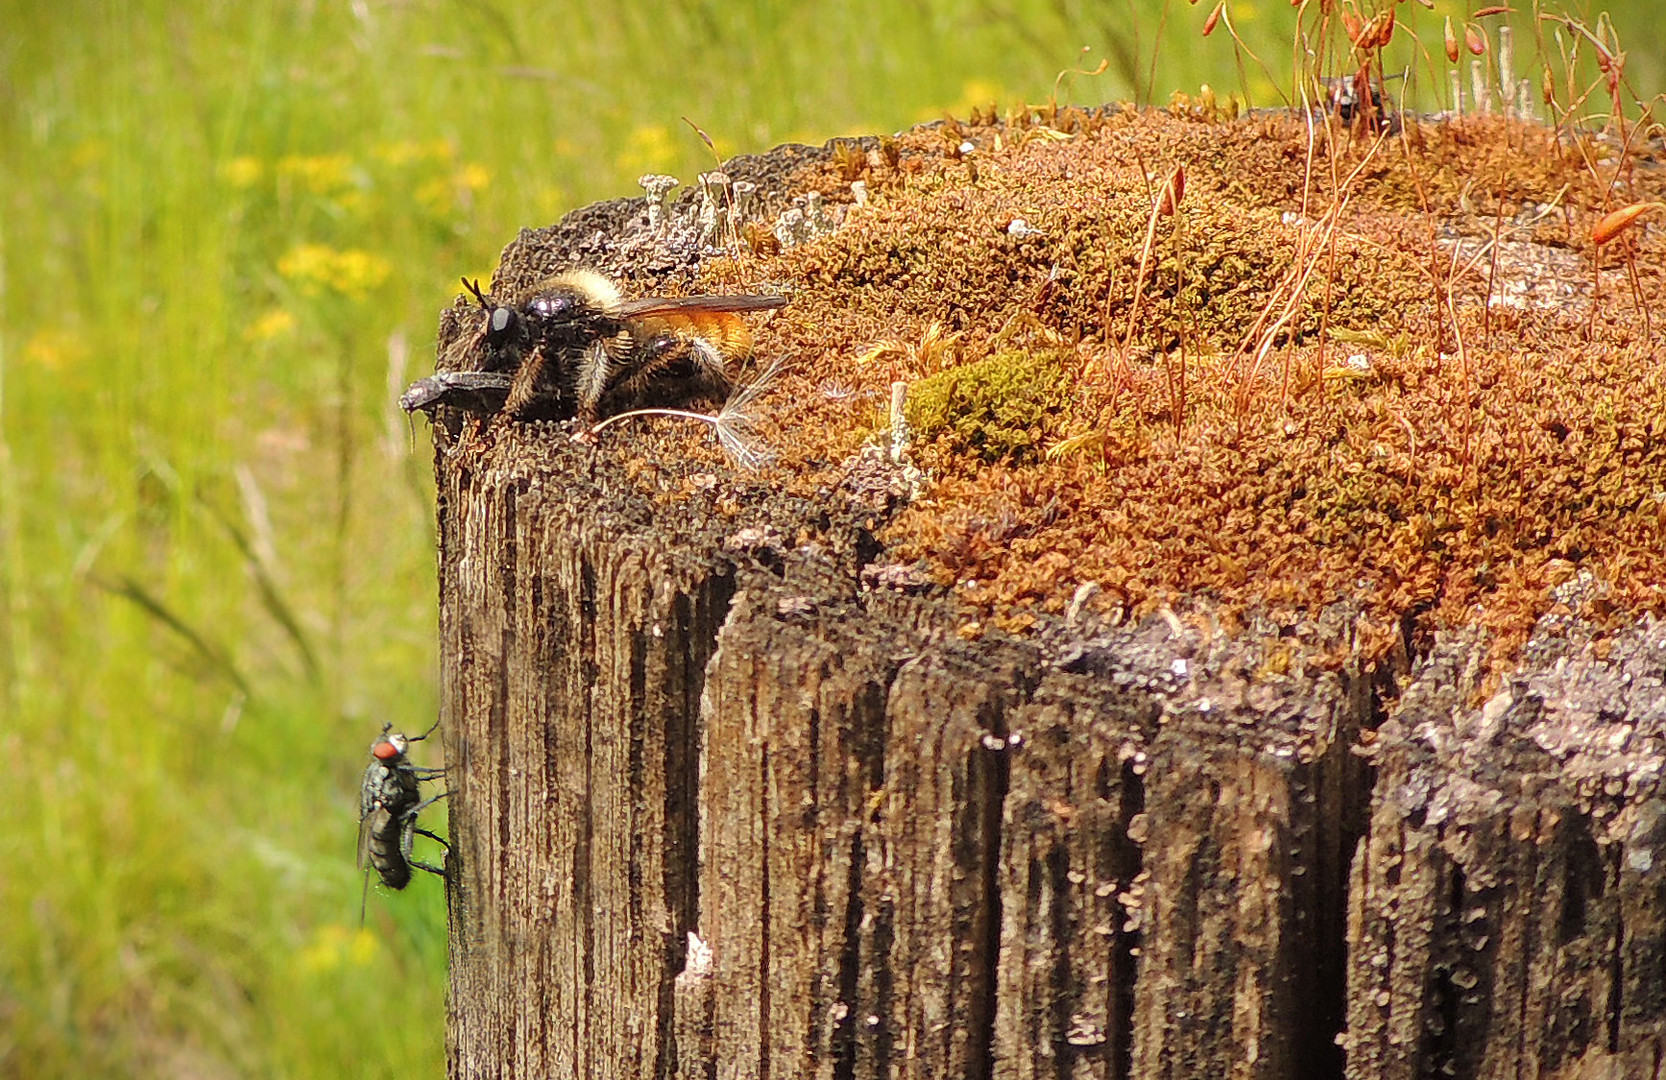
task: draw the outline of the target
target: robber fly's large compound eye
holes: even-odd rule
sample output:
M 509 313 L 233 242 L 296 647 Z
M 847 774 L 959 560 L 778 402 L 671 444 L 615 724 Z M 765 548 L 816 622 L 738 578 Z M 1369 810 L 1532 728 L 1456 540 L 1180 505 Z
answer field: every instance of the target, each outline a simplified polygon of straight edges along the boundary
M 487 338 L 489 342 L 494 343 L 500 342 L 512 334 L 518 321 L 518 316 L 513 309 L 501 305 L 492 309 L 487 332 Z

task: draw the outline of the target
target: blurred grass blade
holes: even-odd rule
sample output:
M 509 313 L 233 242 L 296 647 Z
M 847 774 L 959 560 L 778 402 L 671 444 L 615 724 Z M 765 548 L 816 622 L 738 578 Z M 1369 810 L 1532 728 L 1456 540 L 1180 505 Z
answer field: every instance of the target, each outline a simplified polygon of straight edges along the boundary
M 321 684 L 321 670 L 316 654 L 292 608 L 283 597 L 269 569 L 268 560 L 263 559 L 248 535 L 220 509 L 204 499 L 198 499 L 200 503 L 223 529 L 244 559 L 245 569 L 255 584 L 261 605 L 282 629 L 295 647 L 309 680 L 315 687 Z
M 131 578 L 124 575 L 112 582 L 96 576 L 88 577 L 94 585 L 114 595 L 130 601 L 185 641 L 210 668 L 235 685 L 247 699 L 254 698 L 250 686 L 228 657 L 165 603 Z

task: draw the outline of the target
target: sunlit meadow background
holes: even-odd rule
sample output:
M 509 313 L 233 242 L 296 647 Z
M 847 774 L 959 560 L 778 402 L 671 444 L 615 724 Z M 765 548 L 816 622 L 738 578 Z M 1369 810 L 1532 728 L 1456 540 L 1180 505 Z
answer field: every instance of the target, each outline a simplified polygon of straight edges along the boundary
M 392 405 L 403 384 L 431 369 L 433 326 L 462 274 L 486 276 L 513 233 L 594 199 L 634 193 L 639 173 L 709 169 L 710 153 L 679 117 L 696 120 L 725 154 L 901 127 L 976 105 L 1045 100 L 1061 71 L 1110 61 L 1103 75 L 1066 77 L 1060 100 L 1166 99 L 1204 83 L 1274 105 L 1291 66 L 1292 9 L 1282 0 L 1232 2 L 1233 24 L 1271 70 L 1237 62 L 1226 33 L 1199 36 L 1209 5 L 1049 0 L 555 4 L 524 10 L 508 3 L 75 3 L 0 2 L 0 792 L 0 1076 L 438 1076 L 443 1070 L 445 911 L 440 883 L 423 877 L 402 895 L 373 893 L 363 931 L 353 853 L 358 775 L 381 721 L 424 729 L 436 711 L 435 599 L 430 449 Z M 1662 17 L 1652 0 L 1633 0 L 1615 18 L 1634 48 L 1628 73 L 1648 94 L 1659 90 Z M 1408 3 L 1399 10 L 1440 59 L 1440 19 Z

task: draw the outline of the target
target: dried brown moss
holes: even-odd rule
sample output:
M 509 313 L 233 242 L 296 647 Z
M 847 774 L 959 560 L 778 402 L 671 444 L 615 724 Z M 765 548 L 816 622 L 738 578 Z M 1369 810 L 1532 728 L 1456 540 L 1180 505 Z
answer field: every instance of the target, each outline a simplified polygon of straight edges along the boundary
M 910 382 L 915 457 L 933 476 L 927 495 L 896 519 L 886 537 L 897 556 L 922 559 L 974 609 L 1020 629 L 1028 609 L 1061 610 L 1081 582 L 1097 582 L 1102 603 L 1140 611 L 1185 595 L 1214 597 L 1226 612 L 1255 604 L 1314 609 L 1344 597 L 1363 602 L 1383 644 L 1410 614 L 1483 625 L 1512 639 L 1552 604 L 1550 588 L 1583 569 L 1604 582 L 1615 614 L 1666 609 L 1666 364 L 1659 326 L 1645 333 L 1643 307 L 1666 312 L 1666 241 L 1658 224 L 1629 238 L 1641 308 L 1614 253 L 1593 311 L 1588 226 L 1603 209 L 1666 189 L 1662 170 L 1622 159 L 1602 173 L 1535 126 L 1489 121 L 1411 128 L 1376 148 L 1281 117 L 1212 124 L 1188 116 L 1075 111 L 1060 126 L 976 123 L 910 133 L 885 146 L 838 155 L 802 181 L 836 199 L 861 178 L 874 198 L 828 237 L 766 257 L 748 254 L 710 269 L 715 285 L 790 282 L 794 302 L 758 333 L 760 351 L 790 361 L 769 418 L 785 470 L 809 484 L 875 432 L 892 380 Z M 1279 315 L 1304 236 L 1311 249 L 1342 182 L 1365 161 L 1298 303 Z M 1155 192 L 1176 164 L 1187 171 L 1181 214 L 1159 220 L 1149 252 L 1144 247 Z M 1518 278 L 1536 290 L 1525 304 L 1485 313 L 1482 298 L 1504 294 Z M 1253 345 L 1275 323 L 1259 360 Z

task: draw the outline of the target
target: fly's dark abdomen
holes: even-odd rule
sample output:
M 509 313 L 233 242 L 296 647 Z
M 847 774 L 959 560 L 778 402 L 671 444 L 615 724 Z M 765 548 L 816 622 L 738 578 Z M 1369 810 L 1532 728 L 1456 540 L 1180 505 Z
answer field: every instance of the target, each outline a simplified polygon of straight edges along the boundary
M 402 890 L 411 881 L 412 869 L 402 850 L 407 822 L 414 824 L 414 818 L 397 817 L 384 808 L 373 810 L 368 822 L 367 862 L 384 884 L 393 890 Z

